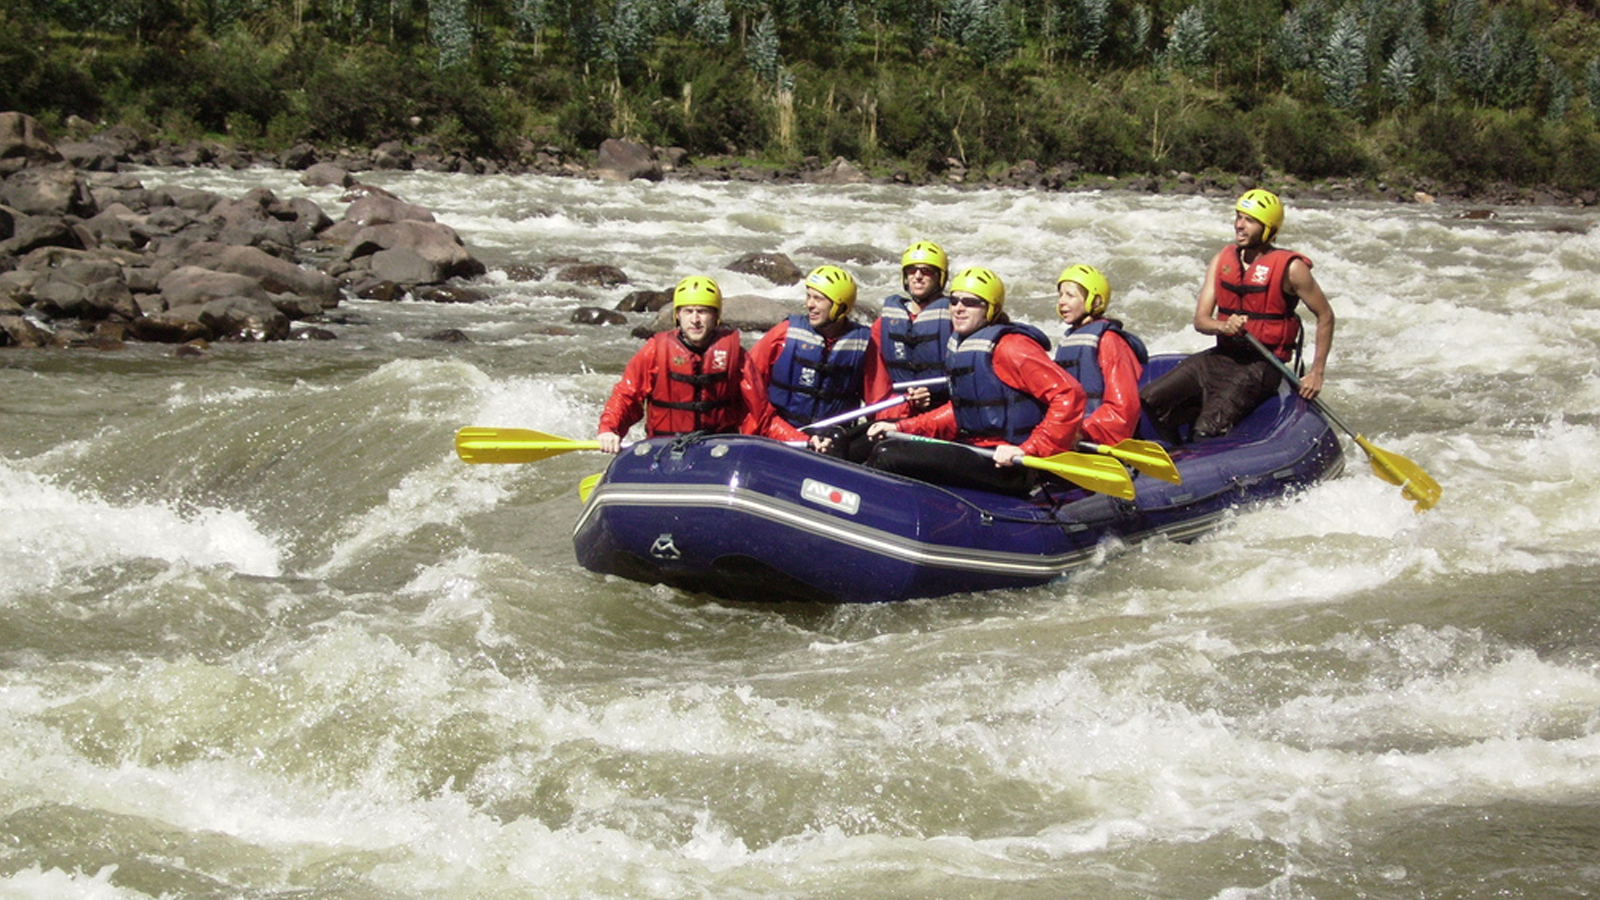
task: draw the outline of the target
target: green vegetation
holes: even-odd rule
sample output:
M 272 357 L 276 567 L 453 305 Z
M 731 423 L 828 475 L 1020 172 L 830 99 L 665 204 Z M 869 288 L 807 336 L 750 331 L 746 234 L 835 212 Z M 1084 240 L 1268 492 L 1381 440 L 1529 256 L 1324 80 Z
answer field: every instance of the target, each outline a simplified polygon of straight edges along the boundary
M 1287 174 L 1302 178 L 1430 179 L 1472 187 L 1501 182 L 1579 190 L 1600 187 L 1600 23 L 1591 4 L 1522 0 L 741 0 L 15 0 L 0 12 L 0 109 L 24 110 L 57 129 L 72 115 L 177 140 L 212 135 L 251 149 L 276 150 L 300 142 L 361 147 L 396 139 L 475 156 L 511 160 L 541 145 L 588 151 L 609 136 L 684 148 L 697 157 L 733 155 L 771 164 L 840 156 L 916 179 L 956 162 L 983 173 L 1026 159 L 1091 175 L 1159 174 L 1176 170 Z

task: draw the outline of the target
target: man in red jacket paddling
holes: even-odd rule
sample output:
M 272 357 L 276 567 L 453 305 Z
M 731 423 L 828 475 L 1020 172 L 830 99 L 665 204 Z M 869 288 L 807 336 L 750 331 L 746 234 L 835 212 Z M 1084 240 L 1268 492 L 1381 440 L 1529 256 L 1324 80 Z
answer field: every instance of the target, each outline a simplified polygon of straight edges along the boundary
M 695 431 L 736 432 L 745 413 L 739 384 L 744 358 L 738 331 L 720 323 L 722 297 L 719 285 L 708 276 L 696 275 L 683 278 L 673 291 L 673 309 L 678 328 L 653 335 L 628 362 L 603 411 L 598 426 L 601 451 L 619 453 L 622 435 L 644 417 L 647 437 L 679 435 Z

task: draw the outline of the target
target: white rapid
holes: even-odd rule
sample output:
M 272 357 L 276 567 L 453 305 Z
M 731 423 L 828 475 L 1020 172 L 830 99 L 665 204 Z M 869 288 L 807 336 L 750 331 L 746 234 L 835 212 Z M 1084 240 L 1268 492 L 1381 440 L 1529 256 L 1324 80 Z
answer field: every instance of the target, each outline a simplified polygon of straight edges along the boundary
M 1340 319 L 1324 402 L 1380 446 L 1414 459 L 1443 485 L 1444 501 L 1421 516 L 1349 446 L 1346 475 L 1279 505 L 1240 514 L 1202 542 L 1145 544 L 1048 587 L 885 606 L 833 608 L 733 604 L 585 573 L 571 557 L 576 483 L 604 461 L 578 452 L 527 466 L 463 466 L 449 439 L 462 424 L 518 426 L 588 438 L 607 390 L 637 341 L 622 329 L 567 324 L 571 311 L 705 270 L 733 294 L 800 295 L 724 268 L 745 251 L 784 251 L 806 268 L 847 247 L 876 251 L 873 262 L 847 262 L 873 298 L 894 288 L 899 250 L 922 237 L 1006 277 L 1010 310 L 1051 332 L 1055 273 L 1080 260 L 1108 272 L 1115 312 L 1161 352 L 1205 346 L 1187 325 L 1206 258 L 1229 237 L 1231 197 L 634 182 L 389 173 L 367 176 L 450 223 L 489 267 L 483 305 L 345 303 L 332 341 L 214 347 L 198 360 L 142 344 L 117 353 L 0 350 L 0 897 L 593 898 L 1364 898 L 1580 896 L 1600 891 L 1600 481 L 1592 467 L 1600 402 L 1600 242 L 1584 209 L 1497 209 L 1495 219 L 1461 219 L 1459 208 L 1289 201 L 1283 244 L 1308 253 Z M 181 183 L 235 195 L 260 185 L 342 210 L 337 194 L 300 188 L 294 172 L 140 172 L 147 184 Z M 508 265 L 570 259 L 619 265 L 634 283 L 611 291 L 505 277 Z M 425 340 L 445 327 L 465 331 L 469 344 Z

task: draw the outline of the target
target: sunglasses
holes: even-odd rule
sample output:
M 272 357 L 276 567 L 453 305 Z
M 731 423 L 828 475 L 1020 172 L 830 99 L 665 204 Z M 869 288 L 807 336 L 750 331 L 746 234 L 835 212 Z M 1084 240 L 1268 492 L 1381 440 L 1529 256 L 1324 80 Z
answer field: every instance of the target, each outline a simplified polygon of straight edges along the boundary
M 979 297 L 973 296 L 963 296 L 959 297 L 951 297 L 948 304 L 953 307 L 969 307 L 978 308 L 987 306 L 986 301 Z
M 939 270 L 935 267 L 924 265 L 913 265 L 904 268 L 904 274 L 908 276 L 913 275 L 917 275 L 929 278 L 936 278 L 939 274 Z

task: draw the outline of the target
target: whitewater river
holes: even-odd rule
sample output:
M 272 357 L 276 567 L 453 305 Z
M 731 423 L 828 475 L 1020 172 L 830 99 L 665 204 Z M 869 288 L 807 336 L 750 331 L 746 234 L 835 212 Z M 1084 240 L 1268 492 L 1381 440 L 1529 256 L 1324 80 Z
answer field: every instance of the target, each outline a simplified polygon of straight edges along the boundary
M 801 296 L 724 268 L 746 251 L 783 251 L 808 269 L 826 246 L 877 247 L 878 262 L 849 264 L 874 300 L 895 285 L 898 252 L 915 238 L 940 240 L 958 265 L 988 264 L 1008 279 L 1008 309 L 1053 333 L 1053 277 L 1073 260 L 1098 264 L 1114 283 L 1113 309 L 1160 352 L 1204 347 L 1188 325 L 1205 260 L 1231 236 L 1231 198 L 634 182 L 386 173 L 370 180 L 437 212 L 490 268 L 484 305 L 344 303 L 331 341 L 215 346 L 198 359 L 147 344 L 116 351 L 0 351 L 0 898 L 707 898 L 1547 898 L 1600 893 L 1600 420 L 1600 243 L 1590 210 L 1502 208 L 1495 220 L 1460 219 L 1458 207 L 1291 202 L 1283 242 L 1308 254 L 1340 318 L 1325 402 L 1380 447 L 1413 459 L 1444 486 L 1439 507 L 1419 515 L 1349 441 L 1343 476 L 1284 503 L 1238 515 L 1197 544 L 1147 543 L 1046 587 L 892 605 L 833 607 L 740 605 L 586 573 L 572 558 L 577 484 L 605 459 L 575 452 L 526 466 L 464 466 L 450 437 L 462 425 L 519 426 L 588 439 L 610 385 L 637 343 L 627 328 L 568 325 L 572 311 L 706 270 L 730 293 Z M 336 193 L 303 189 L 292 172 L 143 171 L 145 184 L 185 183 L 236 196 L 259 184 L 343 212 Z M 620 265 L 635 283 L 611 291 L 506 279 L 506 266 L 561 258 Z M 470 344 L 426 340 L 446 327 L 466 332 Z

